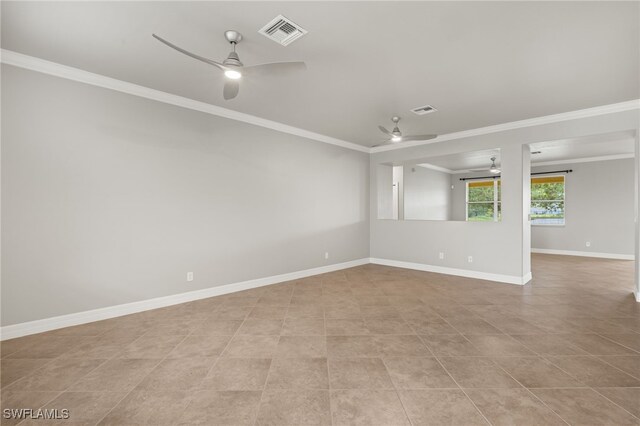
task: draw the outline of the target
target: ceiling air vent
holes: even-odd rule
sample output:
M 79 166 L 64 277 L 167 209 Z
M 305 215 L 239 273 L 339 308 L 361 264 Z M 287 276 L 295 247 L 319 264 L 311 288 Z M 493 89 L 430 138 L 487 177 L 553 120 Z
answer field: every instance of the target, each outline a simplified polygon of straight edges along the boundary
M 427 106 L 418 107 L 411 110 L 414 113 L 418 115 L 424 115 L 437 111 L 437 109 L 430 105 L 425 105 Z
M 284 46 L 286 46 L 307 33 L 308 31 L 302 28 L 287 18 L 281 15 L 279 15 L 261 29 L 258 31 L 268 38 Z

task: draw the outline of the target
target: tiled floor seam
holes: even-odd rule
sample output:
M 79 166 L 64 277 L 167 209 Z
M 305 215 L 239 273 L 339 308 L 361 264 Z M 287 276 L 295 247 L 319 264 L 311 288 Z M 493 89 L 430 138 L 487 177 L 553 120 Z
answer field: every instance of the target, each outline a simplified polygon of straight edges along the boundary
M 48 404 L 50 403 L 63 394 L 69 390 L 72 386 L 108 361 L 108 359 L 104 359 L 104 362 L 100 363 L 77 380 L 71 383 L 63 390 L 58 393 L 52 398 L 37 408 L 40 409 L 44 408 Z M 11 383 L 12 384 L 24 378 L 34 375 L 41 369 L 59 359 L 63 359 L 64 352 L 59 355 L 46 364 L 42 366 L 30 374 L 24 376 Z M 7 386 L 10 386 L 10 384 L 2 387 L 3 392 Z M 24 419 L 17 423 L 17 425 L 23 422 L 27 419 Z M 69 352 L 74 348 L 69 348 Z M 102 359 L 101 357 L 96 359 Z
M 544 406 L 552 412 L 565 423 L 570 426 L 570 423 L 551 407 L 547 404 L 527 387 L 525 386 L 512 375 L 505 369 L 492 360 L 494 364 L 508 375 L 524 389 L 534 398 L 540 402 Z M 572 377 L 574 376 L 569 376 Z
M 597 391 L 597 387 L 589 386 L 585 384 L 584 388 L 590 389 L 594 391 L 599 395 L 600 395 L 607 400 L 612 403 L 639 420 L 640 418 L 634 414 L 630 412 L 620 405 L 616 403 L 601 393 Z M 579 382 L 584 383 L 578 379 L 578 378 L 572 375 L 563 369 L 559 366 L 555 364 L 550 360 L 543 356 L 543 358 L 562 371 Z M 594 358 L 599 359 L 596 356 L 588 355 Z M 541 389 L 555 389 L 553 388 L 538 388 Z M 617 369 L 621 371 L 626 374 L 623 370 Z M 563 389 L 561 388 L 555 388 L 558 389 Z M 611 366 L 614 367 L 616 366 Z M 633 377 L 635 376 L 630 376 Z
M 634 352 L 634 354 L 629 354 L 632 356 L 640 356 L 640 351 L 637 350 L 631 347 L 619 342 L 612 339 L 604 335 L 599 333 L 594 333 L 597 335 L 616 344 L 621 346 Z M 634 332 L 629 332 L 631 333 L 610 333 L 613 334 L 639 334 Z
M 270 359 L 270 363 L 263 386 L 258 404 L 257 405 L 255 416 L 253 420 L 252 425 L 257 425 L 258 420 L 262 406 L 264 395 L 267 390 L 267 386 L 269 381 L 269 376 L 274 365 L 273 359 L 276 354 L 274 353 Z M 284 322 L 288 315 L 291 304 L 291 299 L 287 306 L 286 311 L 284 316 L 285 320 L 283 320 L 283 328 L 284 326 Z M 277 351 L 278 346 L 281 339 L 282 332 L 281 328 L 278 338 L 275 351 Z M 250 313 L 245 317 L 245 321 L 250 314 Z M 238 329 L 238 332 L 242 326 L 242 323 Z M 224 353 L 222 351 L 221 355 Z
M 493 425 L 485 415 L 479 408 L 466 392 L 455 379 L 449 371 L 444 366 L 439 359 L 422 339 L 418 335 L 418 337 L 427 348 L 432 354 L 440 366 L 447 374 L 456 385 L 463 393 L 467 399 L 487 423 L 489 425 Z M 440 316 L 444 321 L 448 323 L 442 316 Z M 388 370 L 385 363 L 385 368 L 388 372 Z M 410 327 L 415 331 L 409 323 L 409 327 Z M 393 379 L 392 382 L 393 385 Z
M 490 361 L 503 371 L 517 383 L 537 400 L 541 403 L 562 420 L 564 423 L 569 424 L 566 420 L 559 415 L 555 410 L 553 410 L 539 398 L 517 380 L 513 376 L 492 360 Z M 462 387 L 460 387 L 467 397 L 476 407 L 483 415 L 488 422 L 488 419 L 477 406 Z M 448 324 L 461 334 L 471 345 L 475 347 L 469 339 L 450 323 Z M 447 372 L 449 373 L 444 366 L 436 356 L 436 358 L 438 361 Z M 510 336 L 509 337 L 513 340 L 518 343 L 517 340 Z M 531 351 L 536 354 L 538 352 Z M 449 322 L 445 319 L 444 319 L 447 323 Z M 508 335 L 503 333 L 503 335 Z M 491 422 L 488 423 L 492 424 Z
M 100 424 L 115 408 L 133 392 L 135 391 L 136 387 L 150 375 L 164 360 L 168 358 L 169 354 L 173 351 L 169 351 L 165 356 L 157 362 L 153 368 L 132 387 L 129 392 L 128 392 L 102 417 L 95 423 L 96 426 Z M 187 333 L 183 338 L 174 348 L 181 344 L 185 340 L 186 340 L 189 335 Z
M 640 422 L 640 417 L 635 414 L 630 412 L 625 408 L 608 397 L 602 393 L 598 391 L 598 388 L 593 387 L 589 388 L 591 389 L 604 398 L 615 405 L 619 407 L 634 417 Z

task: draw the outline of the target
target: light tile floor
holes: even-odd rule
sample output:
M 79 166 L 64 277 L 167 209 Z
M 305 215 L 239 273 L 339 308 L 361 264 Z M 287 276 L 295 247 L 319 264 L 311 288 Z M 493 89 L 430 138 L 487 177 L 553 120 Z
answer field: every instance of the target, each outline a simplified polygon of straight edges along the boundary
M 2 408 L 69 408 L 72 419 L 57 424 L 108 425 L 143 424 L 307 425 L 510 424 L 640 425 L 640 306 L 631 296 L 633 262 L 543 255 L 534 255 L 533 283 L 519 286 L 371 265 L 103 321 L 2 342 L 1 379 Z M 53 423 L 37 419 L 20 423 L 41 425 Z

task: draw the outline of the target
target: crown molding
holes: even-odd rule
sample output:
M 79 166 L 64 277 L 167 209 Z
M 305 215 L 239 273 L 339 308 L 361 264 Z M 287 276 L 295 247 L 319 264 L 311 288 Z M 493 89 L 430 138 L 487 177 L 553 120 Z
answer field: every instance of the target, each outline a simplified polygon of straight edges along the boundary
M 536 163 L 532 162 L 531 167 L 545 166 L 554 165 L 567 164 L 582 163 L 604 161 L 633 158 L 636 156 L 632 153 L 627 153 L 625 154 L 616 154 L 600 156 L 592 157 L 588 157 L 572 159 L 568 159 L 549 161 Z
M 458 139 L 488 134 L 517 129 L 578 119 L 614 113 L 640 109 L 640 99 L 636 99 L 628 101 L 562 113 L 522 120 L 505 123 L 479 128 L 457 132 L 441 135 L 433 139 L 426 141 L 415 141 L 398 144 L 382 146 L 370 149 L 370 154 L 425 145 Z
M 3 49 L 0 52 L 0 62 L 10 65 L 62 78 L 116 91 L 188 109 L 226 118 L 317 141 L 361 152 L 369 153 L 370 149 L 364 146 L 281 123 L 207 103 L 139 85 L 38 58 L 9 50 Z
M 5 49 L 0 49 L 0 62 L 6 64 L 119 92 L 168 104 L 246 123 L 357 151 L 372 154 L 430 144 L 528 127 L 626 111 L 640 109 L 640 99 L 557 114 L 533 118 L 441 135 L 428 141 L 415 141 L 394 145 L 389 145 L 371 148 L 347 141 L 237 111 L 124 81 Z
M 419 163 L 421 164 L 417 164 L 417 166 L 437 171 L 442 172 L 449 174 L 453 174 L 455 172 L 454 171 L 447 168 L 427 163 Z

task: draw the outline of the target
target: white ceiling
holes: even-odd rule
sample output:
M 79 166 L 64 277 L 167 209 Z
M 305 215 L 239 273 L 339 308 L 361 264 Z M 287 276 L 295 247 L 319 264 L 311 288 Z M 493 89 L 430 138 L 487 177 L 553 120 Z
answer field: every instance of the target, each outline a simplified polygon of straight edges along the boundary
M 592 160 L 634 155 L 635 138 L 631 132 L 616 132 L 576 138 L 541 142 L 529 145 L 532 152 L 540 151 L 540 154 L 532 154 L 531 159 L 532 165 L 541 165 L 549 163 Z M 491 149 L 460 153 L 417 160 L 406 164 L 420 164 L 426 167 L 436 168 L 449 173 L 467 173 L 473 170 L 488 169 L 491 163 L 490 157 L 497 157 L 496 163 L 500 166 L 500 149 Z
M 639 2 L 9 2 L 1 2 L 3 48 L 254 115 L 370 147 L 382 140 L 377 124 L 389 126 L 391 114 L 402 115 L 401 129 L 406 133 L 448 133 L 639 98 L 640 50 Z M 238 50 L 245 65 L 272 61 L 305 60 L 309 70 L 297 75 L 264 77 L 258 81 L 244 81 L 238 98 L 229 102 L 222 99 L 222 77 L 216 69 L 175 52 L 151 38 L 152 31 L 187 49 L 216 60 L 224 59 L 229 49 L 222 35 L 226 29 L 236 29 L 246 35 Z M 307 29 L 308 35 L 283 48 L 256 32 L 280 13 Z M 413 116 L 408 109 L 427 104 L 433 105 L 440 111 L 423 117 Z

